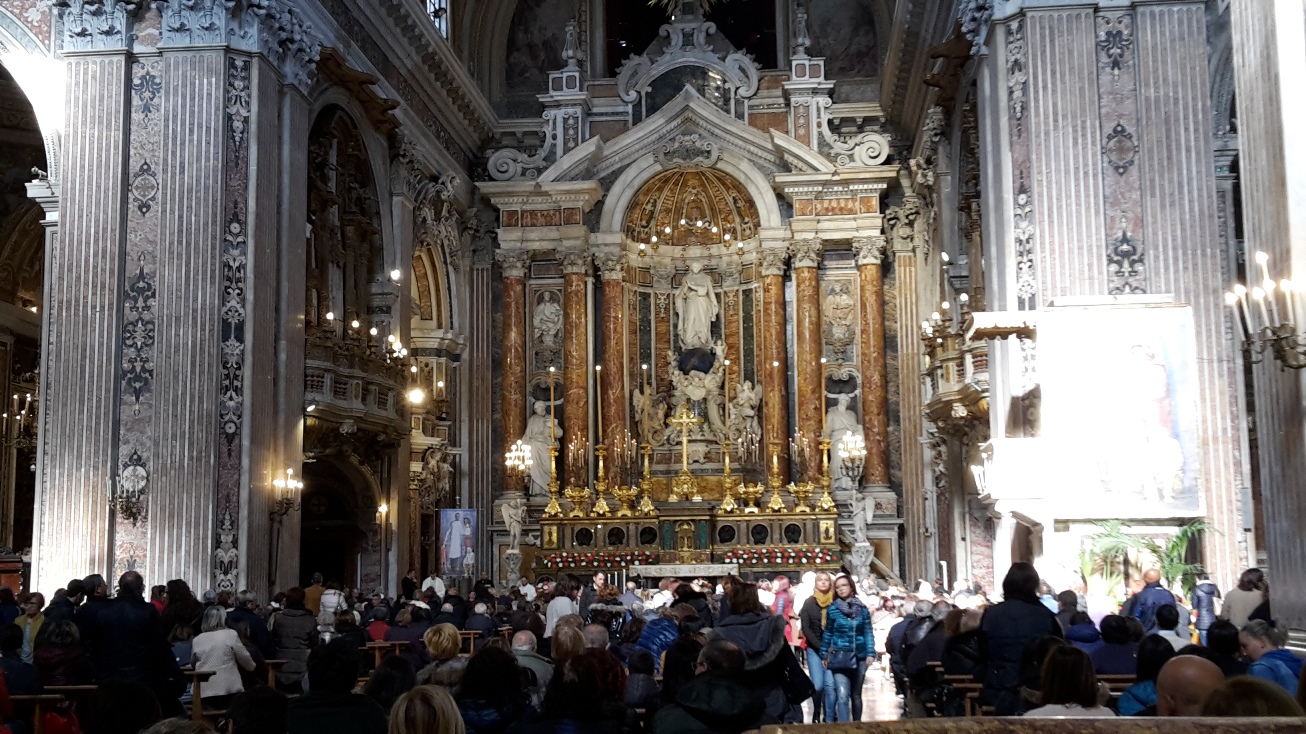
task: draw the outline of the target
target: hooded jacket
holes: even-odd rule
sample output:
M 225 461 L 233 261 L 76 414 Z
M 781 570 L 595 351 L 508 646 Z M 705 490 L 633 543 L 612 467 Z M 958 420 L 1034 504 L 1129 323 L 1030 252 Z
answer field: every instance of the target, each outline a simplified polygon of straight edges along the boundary
M 1211 580 L 1203 580 L 1198 583 L 1194 589 L 1192 594 L 1195 617 L 1195 627 L 1200 630 L 1207 630 L 1216 619 L 1215 600 L 1221 598 L 1220 590 Z
M 636 645 L 637 648 L 649 651 L 653 655 L 658 671 L 660 668 L 662 655 L 675 641 L 679 635 L 679 630 L 675 620 L 660 617 L 647 623 Z
M 1066 631 L 1066 640 L 1072 645 L 1080 649 L 1091 656 L 1094 652 L 1105 644 L 1097 627 L 1091 623 L 1083 623 L 1076 625 L 1071 625 Z
M 597 601 L 589 606 L 590 623 L 601 625 L 607 630 L 610 642 L 615 643 L 619 641 L 622 630 L 625 624 L 628 612 L 624 605 L 616 602 Z
M 1276 649 L 1265 653 L 1257 660 L 1250 664 L 1247 671 L 1248 675 L 1277 683 L 1291 695 L 1296 695 L 1303 662 L 1290 651 L 1285 649 Z
M 739 682 L 713 674 L 706 674 L 695 678 L 681 688 L 674 703 L 661 709 L 652 721 L 652 734 L 732 734 L 760 728 L 763 724 L 778 724 L 778 720 L 767 713 L 764 701 Z
M 765 699 L 767 713 L 779 719 L 784 717 L 789 708 L 784 688 L 789 668 L 789 661 L 794 658 L 788 647 L 785 632 L 789 625 L 783 618 L 763 612 L 750 612 L 742 614 L 732 614 L 719 622 L 715 630 L 717 636 L 735 643 L 745 653 L 745 672 L 740 678 L 740 683 L 755 691 Z

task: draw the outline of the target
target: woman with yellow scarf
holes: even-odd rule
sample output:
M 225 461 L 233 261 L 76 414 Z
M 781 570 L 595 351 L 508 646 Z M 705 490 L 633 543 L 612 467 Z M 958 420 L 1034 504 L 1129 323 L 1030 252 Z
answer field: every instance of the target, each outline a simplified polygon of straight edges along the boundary
M 833 683 L 831 672 L 822 665 L 820 654 L 827 617 L 827 611 L 834 599 L 833 580 L 829 573 L 822 571 L 815 575 L 813 594 L 804 603 L 800 611 L 800 622 L 802 634 L 805 642 L 807 667 L 815 692 L 813 698 L 813 723 L 823 721 L 824 688 Z

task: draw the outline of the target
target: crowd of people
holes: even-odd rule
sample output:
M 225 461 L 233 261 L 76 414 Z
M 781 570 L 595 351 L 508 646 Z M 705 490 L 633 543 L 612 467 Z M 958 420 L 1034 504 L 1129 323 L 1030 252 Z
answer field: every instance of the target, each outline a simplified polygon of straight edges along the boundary
M 871 672 L 892 679 L 908 716 L 961 716 L 967 680 L 980 684 L 977 705 L 1004 716 L 1302 716 L 1301 661 L 1285 648 L 1285 635 L 1269 616 L 1268 587 L 1260 570 L 1250 569 L 1224 597 L 1207 578 L 1197 584 L 1191 609 L 1147 571 L 1141 588 L 1113 613 L 1093 615 L 1075 590 L 1054 594 L 1030 564 L 1016 563 L 1005 576 L 998 603 L 963 580 L 951 590 L 927 582 L 911 592 L 825 572 L 807 573 L 794 585 L 784 575 L 763 581 L 663 579 L 655 589 L 566 575 L 537 587 L 525 579 L 509 590 L 496 589 L 484 576 L 466 594 L 439 577 L 405 577 L 397 600 L 321 582 L 289 589 L 262 605 L 249 591 L 195 594 L 183 580 L 147 590 L 139 573 L 120 577 L 115 594 L 98 574 L 72 581 L 46 604 L 40 594 L 15 595 L 0 587 L 0 715 L 11 715 L 8 696 L 40 693 L 46 686 L 96 685 L 95 694 L 55 713 L 78 720 L 87 734 L 207 733 L 208 724 L 185 722 L 184 707 L 198 705 L 220 717 L 223 734 L 415 734 L 743 732 L 770 723 L 861 721 L 863 683 Z M 213 672 L 196 704 L 185 668 Z M 391 641 L 393 652 L 375 661 L 371 641 Z M 1129 686 L 1113 695 L 1102 677 L 1126 677 Z M 271 680 L 266 667 L 271 660 L 282 661 Z

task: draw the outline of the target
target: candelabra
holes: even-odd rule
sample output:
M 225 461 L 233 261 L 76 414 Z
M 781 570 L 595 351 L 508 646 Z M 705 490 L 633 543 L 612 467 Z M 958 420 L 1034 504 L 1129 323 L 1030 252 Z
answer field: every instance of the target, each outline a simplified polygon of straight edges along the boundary
M 524 482 L 523 490 L 528 492 L 531 479 L 531 472 L 533 461 L 530 447 L 517 440 L 505 455 L 505 468 L 510 478 L 515 476 L 520 481 Z
M 864 469 L 867 453 L 866 446 L 863 436 L 849 432 L 844 434 L 839 443 L 838 454 L 842 468 L 848 477 L 859 477 Z
M 721 444 L 723 459 L 723 488 L 724 494 L 720 509 L 723 514 L 732 514 L 738 509 L 738 505 L 733 496 L 733 492 L 734 478 L 731 473 L 730 454 L 730 445 L 727 441 Z
M 781 497 L 780 492 L 782 485 L 782 479 L 780 475 L 778 461 L 778 452 L 773 451 L 772 471 L 768 478 L 768 485 L 772 493 L 770 501 L 767 508 L 768 512 L 777 513 L 785 511 L 786 507 Z
M 739 490 L 739 494 L 746 504 L 742 511 L 746 514 L 758 514 L 760 511 L 756 504 L 765 491 L 765 486 L 760 482 L 754 485 L 749 485 L 746 483 L 741 483 Z
M 286 468 L 284 477 L 279 477 L 272 482 L 276 495 L 270 510 L 271 519 L 278 520 L 286 516 L 292 511 L 298 511 L 301 506 L 301 492 L 304 487 L 304 482 L 295 478 L 294 469 Z
M 795 501 L 794 511 L 800 513 L 809 513 L 813 510 L 806 503 L 808 498 L 815 493 L 816 485 L 809 482 L 790 483 L 789 490 Z
M 652 453 L 651 445 L 646 443 L 642 447 L 641 451 L 643 459 L 643 473 L 640 484 L 642 495 L 637 511 L 640 515 L 649 516 L 656 514 L 656 508 L 653 504 L 651 498 L 652 481 L 651 476 L 650 458 Z
M 610 515 L 611 511 L 604 497 L 607 487 L 605 464 L 606 448 L 601 445 L 595 448 L 598 463 L 597 470 L 597 479 L 594 486 L 596 501 L 591 510 L 591 514 L 596 517 L 606 517 Z
M 550 457 L 550 479 L 548 487 L 550 499 L 542 515 L 547 518 L 558 518 L 563 516 L 559 501 L 559 484 L 557 480 L 556 460 L 558 452 L 556 446 L 551 445 L 549 449 Z
M 1261 285 L 1249 289 L 1239 282 L 1225 295 L 1226 303 L 1237 311 L 1235 319 L 1239 324 L 1243 339 L 1242 350 L 1251 364 L 1259 364 L 1264 361 L 1264 354 L 1268 351 L 1279 361 L 1281 370 L 1286 368 L 1299 369 L 1306 368 L 1306 335 L 1300 330 L 1306 322 L 1306 305 L 1302 304 L 1292 280 L 1285 278 L 1277 282 L 1269 274 L 1269 255 L 1258 250 L 1253 257 L 1262 275 Z

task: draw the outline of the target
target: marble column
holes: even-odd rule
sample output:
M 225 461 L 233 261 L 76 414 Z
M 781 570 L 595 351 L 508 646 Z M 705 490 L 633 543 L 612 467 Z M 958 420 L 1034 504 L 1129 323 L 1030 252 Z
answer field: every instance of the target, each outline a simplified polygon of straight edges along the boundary
M 820 239 L 798 239 L 790 244 L 794 286 L 794 307 L 796 393 L 797 431 L 811 442 L 812 453 L 801 481 L 818 482 L 821 472 L 821 462 L 816 451 L 819 445 L 822 415 L 826 409 L 824 389 L 823 341 L 821 327 L 821 297 L 819 279 L 819 269 L 822 253 L 822 244 Z
M 1299 3 L 1234 3 L 1231 8 L 1234 72 L 1237 89 L 1240 176 L 1246 252 L 1265 251 L 1274 277 L 1306 273 L 1306 202 L 1299 193 L 1306 189 L 1306 151 L 1297 141 L 1296 121 L 1306 114 L 1306 100 L 1301 93 L 1301 80 L 1306 77 L 1306 37 L 1306 9 Z M 1279 363 L 1268 356 L 1253 372 L 1263 514 L 1265 547 L 1275 587 L 1288 592 L 1274 596 L 1274 616 L 1290 627 L 1293 647 L 1299 646 L 1306 635 L 1306 596 L 1295 592 L 1306 584 L 1306 535 L 1302 531 L 1302 518 L 1306 517 L 1306 492 L 1302 491 L 1302 477 L 1306 475 L 1306 409 L 1306 374 L 1301 370 L 1281 370 Z
M 602 368 L 601 390 L 603 435 L 599 437 L 610 453 L 622 444 L 627 426 L 627 406 L 625 342 L 626 332 L 624 294 L 626 270 L 626 257 L 624 253 L 601 253 L 594 257 L 602 275 L 603 307 L 601 332 L 602 344 Z
M 922 349 L 917 298 L 917 242 L 924 226 L 920 213 L 920 203 L 916 194 L 908 194 L 902 206 L 891 209 L 886 218 L 894 229 L 893 244 L 898 316 L 899 364 L 899 406 L 902 452 L 903 517 L 905 529 L 905 561 L 906 579 L 933 578 L 928 558 L 930 534 L 938 529 L 929 526 L 927 518 L 922 391 Z
M 589 418 L 589 382 L 591 369 L 589 357 L 588 283 L 591 272 L 591 256 L 586 248 L 558 251 L 564 274 L 563 301 L 564 322 L 563 331 L 563 437 L 560 451 L 565 457 L 568 446 L 590 446 Z M 578 484 L 588 484 L 588 466 L 566 466 L 565 474 L 567 482 Z
M 759 369 L 763 384 L 763 444 L 760 448 L 767 472 L 771 470 L 773 452 L 778 452 L 779 469 L 782 477 L 788 477 L 788 450 L 789 432 L 788 409 L 788 361 L 787 354 L 784 276 L 788 252 L 782 249 L 764 249 L 759 254 L 762 277 L 762 322 L 761 329 L 762 357 Z
M 885 236 L 854 239 L 852 243 L 857 262 L 859 279 L 860 335 L 859 365 L 861 374 L 861 396 L 862 422 L 865 433 L 867 455 L 863 475 L 863 483 L 870 487 L 887 488 L 889 484 L 887 405 L 887 363 L 885 351 L 885 333 L 882 262 L 887 246 Z
M 499 250 L 496 254 L 503 276 L 503 369 L 502 380 L 503 398 L 502 402 L 505 451 L 525 433 L 527 392 L 525 276 L 530 263 L 530 253 L 525 251 Z

